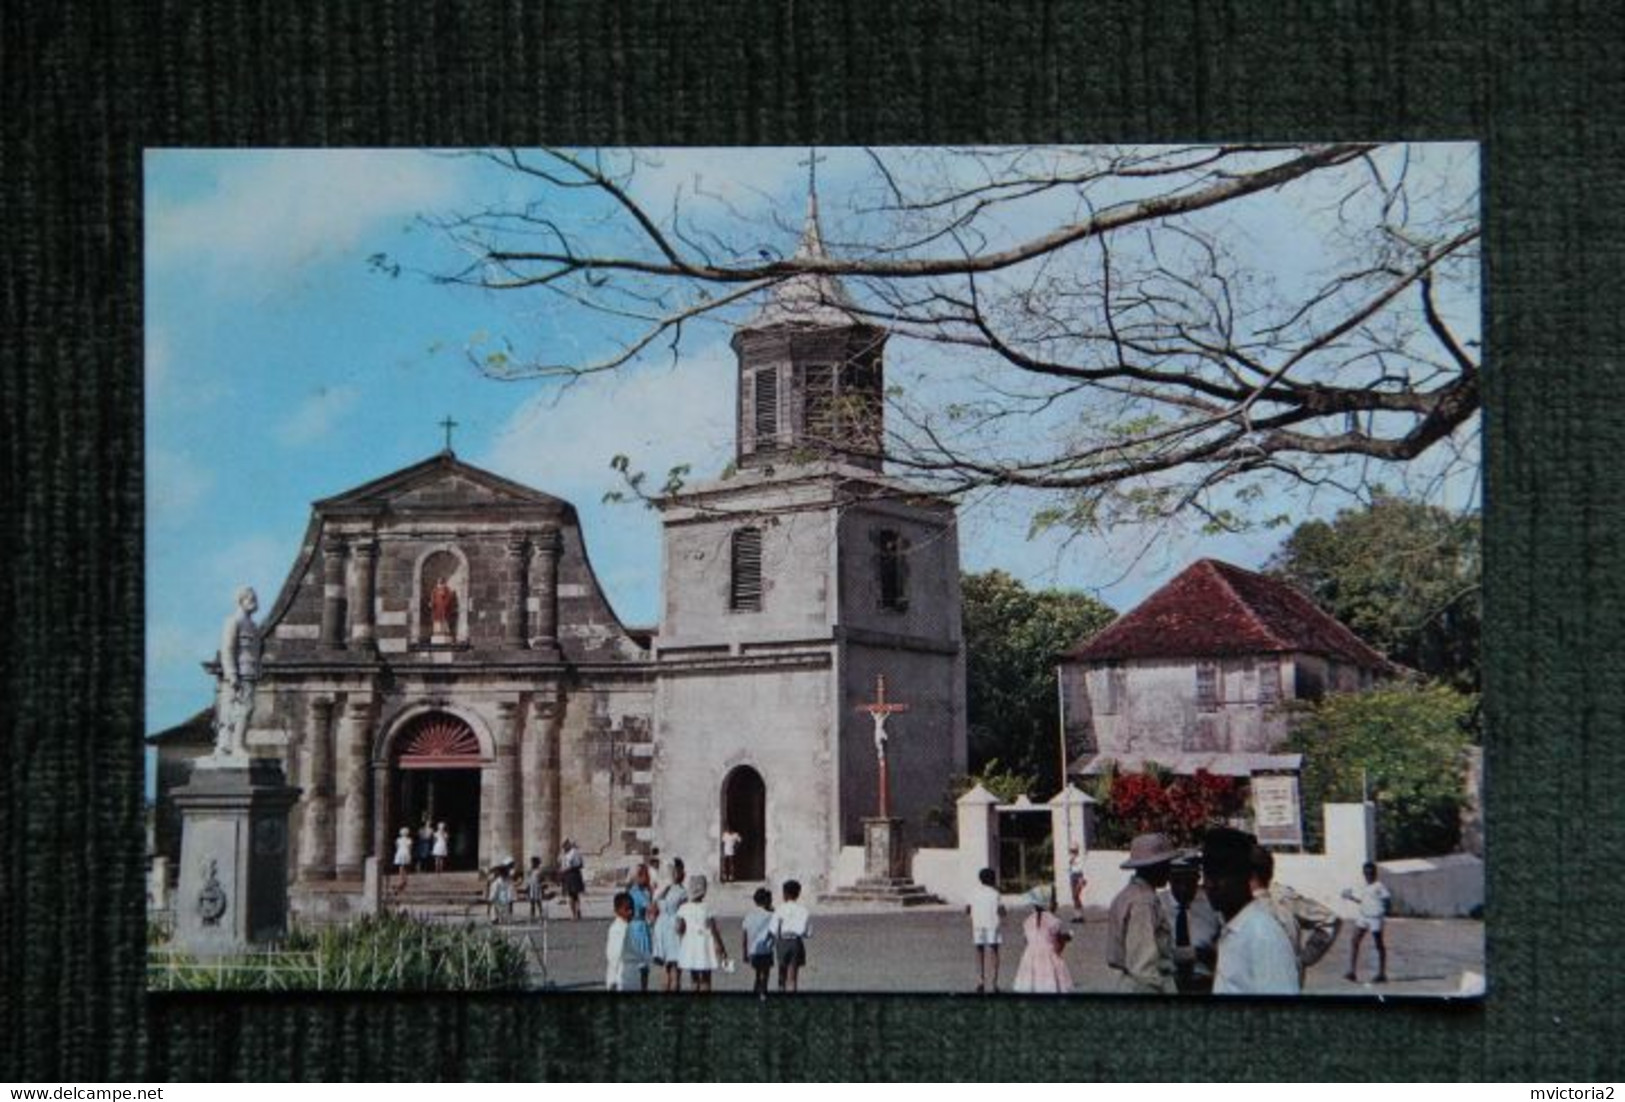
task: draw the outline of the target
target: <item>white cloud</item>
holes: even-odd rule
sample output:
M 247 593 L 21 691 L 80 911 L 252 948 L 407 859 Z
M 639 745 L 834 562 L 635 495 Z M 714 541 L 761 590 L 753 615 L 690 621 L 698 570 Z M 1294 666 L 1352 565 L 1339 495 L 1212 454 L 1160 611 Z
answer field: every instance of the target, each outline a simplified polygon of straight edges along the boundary
M 583 505 L 618 487 L 618 478 L 609 467 L 614 455 L 627 454 L 634 468 L 649 471 L 651 479 L 661 479 L 671 466 L 691 463 L 698 477 L 712 477 L 732 455 L 735 359 L 726 345 L 719 342 L 686 354 L 678 367 L 641 368 L 617 375 L 588 378 L 561 391 L 553 390 L 527 400 L 496 434 L 497 442 L 481 462 L 510 477 Z
M 322 387 L 307 398 L 287 417 L 280 422 L 275 430 L 275 436 L 283 444 L 290 447 L 300 447 L 316 441 L 328 435 L 337 421 L 360 401 L 361 391 L 355 386 Z
M 496 435 L 497 443 L 474 462 L 571 502 L 578 508 L 593 568 L 618 614 L 630 623 L 652 623 L 659 617 L 660 529 L 658 516 L 637 503 L 604 504 L 604 493 L 625 488 L 609 464 L 616 455 L 627 455 L 632 469 L 647 472 L 649 489 L 658 490 L 672 466 L 691 465 L 690 482 L 715 478 L 733 457 L 734 356 L 726 344 L 719 342 L 685 355 L 679 368 L 645 368 L 619 375 L 589 378 L 561 392 L 538 395 L 522 405 Z
M 146 503 L 150 520 L 157 528 L 171 525 L 188 516 L 197 504 L 203 500 L 216 483 L 213 473 L 201 466 L 188 454 L 150 445 L 146 455 Z
M 240 272 L 245 279 L 286 273 L 305 264 L 351 251 L 377 222 L 393 218 L 404 219 L 448 202 L 456 195 L 461 175 L 452 162 L 417 151 L 363 150 L 282 150 L 274 151 L 219 151 L 207 155 L 210 187 L 194 197 L 153 201 L 148 209 L 146 242 L 148 261 L 160 268 L 184 264 Z M 148 158 L 201 157 L 196 152 L 158 151 Z

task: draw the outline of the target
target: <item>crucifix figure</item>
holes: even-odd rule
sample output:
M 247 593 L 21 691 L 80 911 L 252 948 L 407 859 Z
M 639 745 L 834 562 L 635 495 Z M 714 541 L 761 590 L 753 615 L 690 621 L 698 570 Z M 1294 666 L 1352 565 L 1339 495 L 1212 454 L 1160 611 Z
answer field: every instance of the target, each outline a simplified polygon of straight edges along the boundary
M 887 701 L 885 675 L 877 675 L 876 700 L 870 703 L 860 705 L 858 710 L 869 714 L 874 723 L 874 737 L 879 773 L 879 818 L 890 818 L 889 799 L 889 775 L 886 748 L 888 737 L 885 727 L 886 719 L 892 714 L 909 711 L 909 705 Z
M 444 420 L 438 423 L 445 431 L 445 441 L 444 452 L 447 454 L 452 454 L 452 430 L 460 425 L 448 415 Z

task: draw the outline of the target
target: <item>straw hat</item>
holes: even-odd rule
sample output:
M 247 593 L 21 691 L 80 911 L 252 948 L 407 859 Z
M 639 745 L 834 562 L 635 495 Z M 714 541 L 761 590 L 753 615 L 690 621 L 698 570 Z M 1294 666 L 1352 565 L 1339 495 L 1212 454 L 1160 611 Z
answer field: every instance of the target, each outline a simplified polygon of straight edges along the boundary
M 1176 849 L 1165 834 L 1157 832 L 1138 835 L 1132 840 L 1129 858 L 1119 866 L 1123 869 L 1139 869 L 1169 862 L 1183 856 L 1183 851 Z

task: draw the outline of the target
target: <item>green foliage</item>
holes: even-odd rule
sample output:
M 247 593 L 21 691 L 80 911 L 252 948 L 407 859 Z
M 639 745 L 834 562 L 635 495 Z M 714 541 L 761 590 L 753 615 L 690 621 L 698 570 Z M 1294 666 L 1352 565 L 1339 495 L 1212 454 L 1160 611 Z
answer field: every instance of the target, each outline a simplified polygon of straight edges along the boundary
M 1425 686 L 1391 686 L 1356 694 L 1334 694 L 1317 703 L 1295 706 L 1294 732 L 1282 750 L 1304 754 L 1302 781 L 1307 830 L 1312 843 L 1320 830 L 1322 805 L 1327 802 L 1360 802 L 1364 782 L 1377 806 L 1378 853 L 1383 859 L 1449 853 L 1459 844 L 1461 811 L 1465 801 L 1464 772 L 1470 725 L 1477 710 L 1477 698 L 1438 684 Z
M 996 570 L 962 576 L 963 626 L 967 655 L 967 703 L 971 768 L 984 771 L 998 763 L 1031 782 L 1027 787 L 1035 799 L 1048 797 L 1060 788 L 1059 714 L 1055 673 L 1056 656 L 1112 622 L 1113 610 L 1084 594 L 1055 590 L 1031 591 L 1005 572 Z
M 1478 514 L 1462 514 L 1379 492 L 1368 507 L 1342 510 L 1332 522 L 1310 521 L 1296 528 L 1269 562 L 1269 572 L 1299 587 L 1322 607 L 1394 661 L 1469 692 L 1479 687 L 1480 647 L 1481 523 Z
M 435 923 L 396 914 L 384 914 L 317 931 L 294 930 L 279 949 L 223 959 L 192 959 L 181 956 L 155 957 L 149 962 L 149 987 L 159 990 L 246 990 L 444 991 L 521 990 L 525 982 L 525 951 L 519 943 L 478 926 Z
M 1001 803 L 1013 803 L 1022 793 L 1034 798 L 1037 783 L 1035 777 L 1009 769 L 995 757 L 971 773 L 953 775 L 950 779 L 941 805 L 927 812 L 928 820 L 938 826 L 953 826 L 956 822 L 956 803 L 959 798 L 979 784 Z

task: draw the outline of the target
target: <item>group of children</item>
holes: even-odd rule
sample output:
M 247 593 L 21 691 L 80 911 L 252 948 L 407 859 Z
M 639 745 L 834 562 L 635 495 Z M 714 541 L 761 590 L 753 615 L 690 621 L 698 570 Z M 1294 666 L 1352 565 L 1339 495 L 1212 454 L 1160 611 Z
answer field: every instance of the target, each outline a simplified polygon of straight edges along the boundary
M 654 896 L 647 867 L 640 865 L 627 889 L 613 896 L 614 918 L 607 931 L 605 949 L 605 987 L 615 991 L 647 990 L 652 966 L 663 969 L 665 992 L 681 992 L 683 974 L 687 972 L 693 992 L 710 992 L 715 971 L 733 972 L 734 964 L 716 919 L 706 901 L 709 883 L 703 875 L 688 877 L 681 861 L 673 862 L 672 881 Z M 805 943 L 810 935 L 810 912 L 800 901 L 801 885 L 793 879 L 782 884 L 783 903 L 775 910 L 771 890 L 758 887 L 753 896 L 754 907 L 744 918 L 741 929 L 741 954 L 754 971 L 753 993 L 765 997 L 776 962 L 780 992 L 792 993 L 798 989 L 799 974 L 807 959 Z
M 1026 894 L 1025 900 L 1030 910 L 1022 922 L 1025 945 L 1013 986 L 1017 993 L 1063 993 L 1073 990 L 1073 982 L 1062 954 L 1072 936 L 1055 915 L 1056 903 L 1053 889 L 1039 886 Z M 996 886 L 996 876 L 992 868 L 983 868 L 978 875 L 979 882 L 966 909 L 971 919 L 972 939 L 977 965 L 977 993 L 998 992 L 1002 919 L 1006 913 Z

